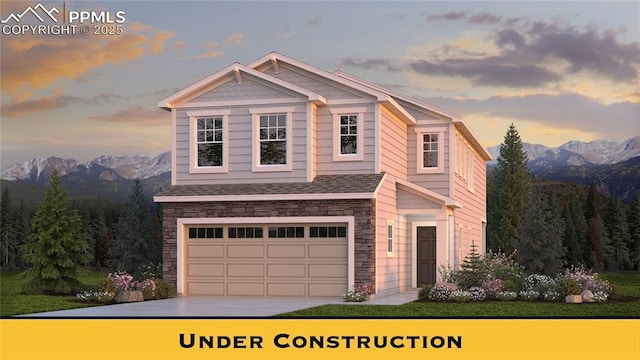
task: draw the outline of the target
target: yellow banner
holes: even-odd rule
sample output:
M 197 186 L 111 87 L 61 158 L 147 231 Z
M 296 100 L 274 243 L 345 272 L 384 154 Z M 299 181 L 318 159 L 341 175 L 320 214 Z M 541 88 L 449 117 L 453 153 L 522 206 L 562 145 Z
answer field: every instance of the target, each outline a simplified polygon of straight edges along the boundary
M 529 320 L 493 319 L 489 320 L 453 319 L 316 319 L 293 320 L 289 319 L 1 319 L 0 324 L 0 359 L 268 359 L 403 359 L 596 359 L 640 359 L 640 319 L 621 320 Z

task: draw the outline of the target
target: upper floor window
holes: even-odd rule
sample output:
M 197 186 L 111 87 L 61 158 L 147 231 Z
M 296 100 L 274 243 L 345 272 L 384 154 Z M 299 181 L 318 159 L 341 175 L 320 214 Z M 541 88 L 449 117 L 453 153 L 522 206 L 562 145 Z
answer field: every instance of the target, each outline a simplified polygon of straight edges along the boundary
M 432 129 L 427 129 L 425 128 L 416 130 L 417 135 L 416 140 L 416 145 L 417 167 L 416 172 L 420 174 L 429 173 L 444 173 L 444 146 L 445 142 L 444 135 L 444 128 Z
M 190 118 L 190 172 L 194 173 L 213 172 L 228 172 L 228 131 L 227 127 L 228 123 L 229 110 L 222 111 L 190 111 L 186 113 Z
M 294 108 L 267 108 L 261 109 L 249 109 L 253 116 L 253 171 L 292 171 L 292 120 Z
M 333 161 L 359 161 L 364 159 L 364 135 L 364 113 L 367 107 L 360 107 L 358 108 L 331 108 L 330 111 L 333 116 Z
M 456 176 L 467 183 L 467 188 L 470 192 L 474 192 L 474 179 L 473 175 L 474 167 L 474 152 L 472 146 L 463 137 L 459 132 L 456 132 L 455 139 L 455 152 L 456 154 L 454 167 Z

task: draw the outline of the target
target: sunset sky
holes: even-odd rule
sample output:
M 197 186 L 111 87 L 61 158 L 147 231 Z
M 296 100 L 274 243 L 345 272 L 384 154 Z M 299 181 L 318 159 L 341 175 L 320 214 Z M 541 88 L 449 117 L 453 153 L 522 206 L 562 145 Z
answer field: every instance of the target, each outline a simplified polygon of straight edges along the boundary
M 101 155 L 155 154 L 170 150 L 170 113 L 156 109 L 159 100 L 235 62 L 248 64 L 273 50 L 327 71 L 340 70 L 461 115 L 487 148 L 500 143 L 509 124 L 513 122 L 526 142 L 557 146 L 569 140 L 627 139 L 640 134 L 640 2 L 510 1 L 439 2 L 429 1 L 399 2 L 312 2 L 117 1 L 105 2 L 68 1 L 41 1 L 47 9 L 124 12 L 123 35 L 1 35 L 1 167 L 33 158 L 55 156 L 87 161 Z M 1 1 L 0 16 L 3 20 L 38 2 Z M 40 22 L 32 15 L 26 14 L 20 24 Z

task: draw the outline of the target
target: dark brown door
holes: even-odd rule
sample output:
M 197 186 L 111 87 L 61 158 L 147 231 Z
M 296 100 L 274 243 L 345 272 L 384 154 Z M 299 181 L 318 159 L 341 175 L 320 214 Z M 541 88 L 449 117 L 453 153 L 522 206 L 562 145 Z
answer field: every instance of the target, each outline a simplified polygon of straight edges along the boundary
M 417 242 L 418 262 L 417 266 L 418 286 L 425 284 L 434 284 L 436 280 L 436 227 L 432 226 L 427 227 L 417 227 Z

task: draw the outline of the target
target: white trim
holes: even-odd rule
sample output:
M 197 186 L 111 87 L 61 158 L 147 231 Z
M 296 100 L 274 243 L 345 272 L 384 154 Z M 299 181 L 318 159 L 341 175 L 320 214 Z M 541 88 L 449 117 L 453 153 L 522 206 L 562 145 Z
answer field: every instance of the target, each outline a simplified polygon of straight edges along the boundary
M 426 196 L 430 200 L 435 200 L 447 206 L 455 208 L 462 208 L 462 205 L 457 203 L 454 199 L 444 196 L 434 191 L 420 186 L 410 182 L 402 179 L 396 178 L 396 183 L 401 185 L 415 192 L 419 195 Z
M 412 288 L 418 288 L 417 277 L 417 269 L 418 265 L 417 248 L 418 243 L 417 236 L 417 227 L 423 227 L 432 226 L 436 227 L 436 248 L 439 240 L 437 235 L 438 231 L 437 226 L 437 221 L 418 221 L 414 222 L 411 222 L 412 244 L 411 253 L 411 261 L 412 265 L 411 274 L 411 284 Z M 436 255 L 436 272 L 438 267 L 437 254 Z
M 454 194 L 457 190 L 455 182 L 455 169 L 457 164 L 456 160 L 457 148 L 455 145 L 456 141 L 456 134 L 457 132 L 452 124 L 449 124 L 447 128 L 449 132 L 449 164 L 448 168 L 449 172 L 449 183 L 448 190 L 449 196 L 454 197 Z
M 253 223 L 268 224 L 297 224 L 306 223 L 310 224 L 329 223 L 347 223 L 348 268 L 347 281 L 349 291 L 353 289 L 355 278 L 355 216 L 322 216 L 320 217 L 244 217 L 222 218 L 177 218 L 176 229 L 177 236 L 176 240 L 177 256 L 176 263 L 177 275 L 177 292 L 181 294 L 185 294 L 186 283 L 183 271 L 186 264 L 186 251 L 185 251 L 187 235 L 185 230 L 187 226 L 191 225 L 226 224 L 249 224 Z
M 263 108 L 250 108 L 249 111 L 252 115 L 252 172 L 280 172 L 282 171 L 289 172 L 293 170 L 293 115 L 296 107 L 267 107 Z M 286 164 L 282 165 L 260 165 L 260 135 L 259 131 L 260 125 L 260 115 L 277 114 L 282 114 L 283 112 L 286 116 Z
M 380 173 L 382 168 L 381 163 L 381 123 L 382 119 L 381 108 L 381 104 L 375 104 L 374 113 L 374 155 L 375 153 L 374 160 L 374 173 Z
M 172 164 L 171 169 L 171 185 L 177 185 L 177 109 L 171 109 L 171 160 Z
M 183 196 L 154 196 L 154 202 L 212 202 L 235 201 L 263 201 L 286 200 L 341 200 L 364 199 L 375 199 L 375 193 L 314 193 L 312 194 L 272 194 L 250 195 L 205 195 Z
M 210 110 L 188 111 L 186 113 L 189 118 L 189 173 L 228 173 L 229 163 L 229 139 L 228 135 L 229 117 L 231 113 L 231 109 L 215 110 Z M 196 124 L 198 119 L 204 117 L 222 117 L 222 166 L 205 166 L 201 167 L 197 165 L 198 160 L 197 147 L 197 128 Z
M 444 130 L 435 128 L 431 129 L 425 128 L 416 129 L 416 174 L 439 174 L 444 173 L 444 158 L 445 154 L 444 147 Z M 438 134 L 438 167 L 423 167 L 423 151 L 424 134 Z
M 313 126 L 315 118 L 314 115 L 314 109 L 317 109 L 317 105 L 316 105 L 308 101 L 306 108 L 306 127 L 307 125 L 306 132 L 306 178 L 307 182 L 312 182 L 314 178 L 314 169 L 313 165 L 314 155 L 313 153 L 315 144 L 313 135 L 314 133 L 314 126 Z M 273 61 L 277 63 L 275 59 Z
M 333 118 L 332 126 L 333 134 L 333 161 L 364 161 L 364 118 L 367 107 L 331 107 L 329 110 Z M 356 154 L 341 154 L 341 125 L 340 118 L 344 115 L 357 115 L 357 145 Z
M 376 103 L 376 102 L 371 99 L 363 98 L 355 98 L 353 99 L 328 99 L 327 101 L 327 105 L 330 106 L 351 105 L 372 105 Z
M 227 100 L 223 101 L 217 101 L 195 102 L 174 105 L 172 108 L 178 109 L 185 108 L 214 107 L 223 107 L 255 105 L 269 105 L 290 104 L 305 103 L 310 102 L 306 99 L 302 98 L 295 98 L 282 98 L 260 99 Z

